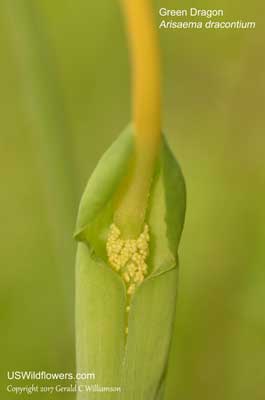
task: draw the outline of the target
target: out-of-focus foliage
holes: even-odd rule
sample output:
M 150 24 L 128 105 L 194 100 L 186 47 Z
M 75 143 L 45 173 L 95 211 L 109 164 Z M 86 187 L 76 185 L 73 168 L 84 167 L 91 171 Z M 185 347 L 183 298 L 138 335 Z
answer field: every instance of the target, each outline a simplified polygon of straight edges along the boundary
M 182 400 L 262 400 L 265 396 L 264 352 L 265 348 L 265 160 L 264 109 L 265 97 L 264 18 L 259 1 L 246 2 L 222 0 L 227 20 L 244 19 L 257 21 L 256 31 L 161 31 L 163 63 L 164 115 L 164 129 L 185 174 L 188 192 L 187 218 L 180 249 L 180 277 L 176 327 L 174 371 L 178 398 Z M 74 249 L 72 235 L 78 202 L 88 177 L 100 156 L 128 121 L 130 112 L 129 70 L 125 39 L 118 1 L 103 0 L 99 2 L 78 0 L 34 2 L 50 49 L 50 61 L 56 71 L 68 127 L 65 136 L 71 152 L 71 168 L 74 178 L 68 180 L 74 194 L 77 186 L 76 201 L 69 201 L 58 194 L 64 189 L 58 182 L 58 193 L 50 182 L 51 172 L 36 131 L 37 127 L 29 117 L 30 108 L 25 95 L 31 77 L 21 71 L 18 53 L 24 50 L 17 46 L 15 27 L 11 23 L 3 0 L 0 6 L 0 48 L 1 54 L 0 77 L 0 177 L 1 185 L 0 230 L 1 274 L 0 278 L 1 346 L 1 400 L 10 398 L 5 391 L 7 370 L 37 370 L 74 371 Z M 194 5 L 189 1 L 155 0 L 155 7 L 185 8 Z M 220 1 L 206 1 L 202 8 L 220 8 Z M 63 229 L 63 244 L 61 249 L 55 233 Z M 63 213 L 53 212 L 61 198 Z M 68 399 L 75 398 L 73 394 L 65 395 Z M 54 148 L 49 148 L 55 160 Z

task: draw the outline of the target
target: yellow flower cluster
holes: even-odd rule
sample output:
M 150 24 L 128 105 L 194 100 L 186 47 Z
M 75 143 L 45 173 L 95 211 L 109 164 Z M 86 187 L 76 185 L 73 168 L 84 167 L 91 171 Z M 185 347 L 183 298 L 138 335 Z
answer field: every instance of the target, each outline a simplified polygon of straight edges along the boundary
M 140 285 L 143 281 L 145 276 L 147 275 L 148 269 L 146 262 L 146 258 L 148 257 L 150 236 L 149 235 L 149 229 L 147 225 L 144 226 L 144 230 L 137 239 L 122 239 L 120 229 L 114 224 L 111 225 L 106 245 L 108 258 L 110 264 L 113 270 L 120 274 L 126 284 L 128 296 L 132 296 L 135 291 L 136 287 Z

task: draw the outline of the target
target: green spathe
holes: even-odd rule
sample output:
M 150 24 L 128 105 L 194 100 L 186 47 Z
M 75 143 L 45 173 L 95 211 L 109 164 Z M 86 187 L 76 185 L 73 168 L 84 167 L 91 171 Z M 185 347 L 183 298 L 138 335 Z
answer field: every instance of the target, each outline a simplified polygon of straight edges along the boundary
M 80 205 L 76 231 L 76 237 L 79 242 L 78 247 L 76 277 L 76 323 L 77 345 L 77 368 L 79 372 L 93 371 L 96 375 L 95 383 L 104 386 L 121 386 L 121 393 L 104 393 L 105 399 L 139 400 L 157 400 L 162 398 L 174 321 L 177 289 L 177 269 L 178 261 L 177 252 L 184 221 L 185 209 L 185 185 L 179 166 L 163 138 L 150 195 L 146 219 L 150 229 L 150 255 L 148 259 L 149 275 L 136 291 L 132 299 L 128 323 L 128 336 L 126 341 L 125 329 L 126 325 L 126 290 L 124 282 L 108 265 L 105 247 L 109 228 L 112 222 L 115 209 L 115 196 L 128 170 L 133 149 L 133 138 L 132 127 L 129 127 L 114 143 L 101 159 L 89 181 Z M 99 398 L 97 393 L 80 393 L 78 398 L 91 400 Z

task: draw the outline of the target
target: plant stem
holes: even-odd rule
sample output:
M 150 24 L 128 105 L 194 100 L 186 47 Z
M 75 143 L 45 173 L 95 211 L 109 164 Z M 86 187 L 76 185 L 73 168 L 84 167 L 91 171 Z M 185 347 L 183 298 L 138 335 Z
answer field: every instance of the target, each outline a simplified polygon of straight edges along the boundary
M 160 59 L 157 32 L 155 28 L 155 22 L 152 10 L 151 0 L 121 0 L 124 12 L 128 33 L 130 48 L 132 65 L 133 115 L 133 120 L 135 140 L 135 146 L 130 175 L 122 188 L 114 218 L 115 222 L 120 228 L 124 236 L 137 236 L 142 229 L 145 217 L 149 193 L 153 175 L 155 163 L 159 148 L 161 133 L 161 105 L 160 82 Z

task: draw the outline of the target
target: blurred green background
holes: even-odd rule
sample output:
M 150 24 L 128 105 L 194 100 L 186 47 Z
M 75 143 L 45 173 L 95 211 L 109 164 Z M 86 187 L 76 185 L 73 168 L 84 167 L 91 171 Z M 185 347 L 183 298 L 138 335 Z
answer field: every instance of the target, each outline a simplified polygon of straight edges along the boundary
M 89 176 L 99 158 L 130 119 L 130 75 L 125 35 L 117 0 L 86 1 L 82 0 L 66 1 L 0 0 L 0 157 L 1 205 L 0 209 L 1 257 L 0 287 L 1 339 L 1 400 L 12 398 L 6 392 L 8 370 L 74 371 L 74 260 L 75 246 L 72 237 L 79 199 Z M 198 31 L 178 30 L 160 31 L 163 63 L 163 100 L 164 130 L 185 174 L 188 193 L 187 217 L 180 252 L 181 263 L 175 339 L 173 345 L 174 378 L 176 387 L 171 400 L 263 400 L 265 396 L 265 139 L 265 80 L 264 11 L 259 0 L 249 2 L 221 0 L 217 1 L 155 0 L 155 8 L 224 8 L 227 20 L 253 20 L 258 23 L 255 31 Z M 74 398 L 73 394 L 54 394 L 52 398 Z M 49 396 L 34 395 L 37 399 Z

